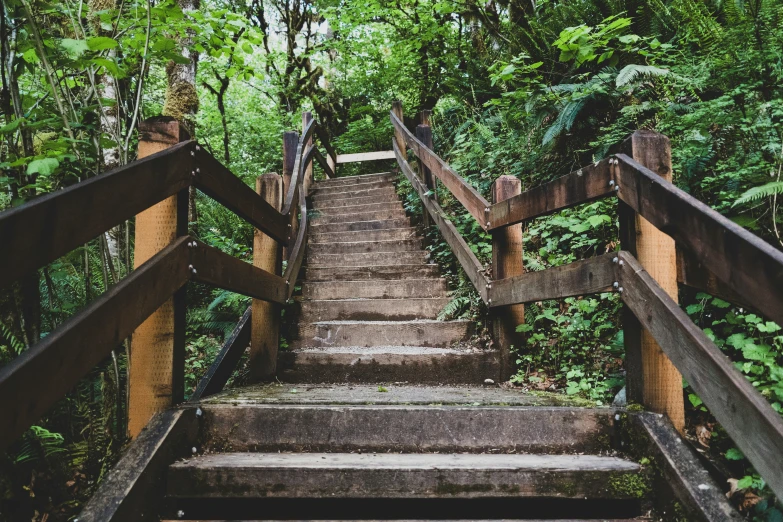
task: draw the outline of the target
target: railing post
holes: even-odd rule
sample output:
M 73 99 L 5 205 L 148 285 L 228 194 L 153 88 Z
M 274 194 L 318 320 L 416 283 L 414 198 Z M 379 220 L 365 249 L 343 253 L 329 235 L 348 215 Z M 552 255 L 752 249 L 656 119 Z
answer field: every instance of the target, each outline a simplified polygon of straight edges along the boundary
M 252 304 L 251 348 L 250 352 L 249 365 L 250 376 L 253 381 L 266 380 L 275 375 L 279 342 L 280 314 L 280 304 L 253 299 Z M 282 275 L 282 245 L 256 228 L 254 234 L 253 265 L 275 275 Z M 283 202 L 283 180 L 277 173 L 269 173 L 258 177 L 256 181 L 256 191 L 277 210 L 281 210 Z
M 137 328 L 132 337 L 128 373 L 128 430 L 130 438 L 136 437 L 154 414 L 182 401 L 184 396 L 185 289 L 184 286 Z M 184 189 L 178 194 L 156 204 L 136 216 L 135 230 L 134 268 L 138 267 L 178 237 L 188 233 L 188 190 Z M 191 138 L 182 123 L 172 118 L 153 118 L 139 124 L 140 138 L 138 148 L 139 160 Z
M 431 111 L 425 110 L 421 112 L 421 122 L 416 129 L 416 137 L 426 146 L 431 149 L 433 148 L 433 138 L 430 123 L 430 117 Z M 436 182 L 429 168 L 426 167 L 420 158 L 418 164 L 419 175 L 426 186 L 433 194 L 431 197 L 437 202 Z M 423 224 L 427 230 L 432 224 L 431 218 L 428 212 L 423 211 Z
M 519 275 L 524 272 L 523 259 L 523 243 L 522 224 L 517 224 L 498 229 L 492 233 L 492 279 L 499 280 Z M 501 380 L 510 378 L 513 368 L 510 349 L 512 345 L 519 349 L 524 339 L 523 335 L 516 332 L 516 327 L 524 322 L 524 304 L 517 304 L 493 309 L 492 320 L 492 330 L 494 340 L 498 347 L 501 358 Z M 496 180 L 492 187 L 492 202 L 496 203 L 521 194 L 521 181 L 513 176 L 503 175 Z
M 313 182 L 313 165 L 312 161 L 305 171 L 303 180 L 305 195 L 309 195 L 309 191 L 310 187 Z M 313 119 L 311 112 L 305 111 L 302 115 L 302 133 L 304 133 L 308 125 Z M 303 154 L 313 143 L 312 135 L 303 145 Z
M 626 310 L 623 314 L 626 354 L 627 396 L 629 401 L 639 402 L 653 411 L 667 414 L 676 428 L 681 432 L 684 428 L 684 402 L 681 375 L 648 332 L 642 328 L 635 316 Z M 678 293 L 675 243 L 673 239 L 653 226 L 624 203 L 619 201 L 621 248 L 632 253 L 645 269 L 674 300 L 678 301 Z M 622 152 L 659 175 L 669 184 L 672 180 L 671 147 L 667 136 L 650 131 L 636 131 L 622 145 Z
M 282 195 L 284 202 L 288 192 L 292 177 L 296 159 L 296 153 L 298 146 L 299 134 L 294 131 L 285 131 L 283 137 L 283 190 Z M 289 223 L 289 232 L 288 243 L 295 236 L 296 212 L 292 207 Z M 288 257 L 288 244 L 284 248 L 284 255 Z
M 404 126 L 404 119 L 403 106 L 401 101 L 397 100 L 393 102 L 392 110 L 395 115 L 400 121 Z M 406 145 L 404 139 L 401 134 L 395 129 L 394 131 L 398 146 L 403 157 L 407 157 L 406 150 Z

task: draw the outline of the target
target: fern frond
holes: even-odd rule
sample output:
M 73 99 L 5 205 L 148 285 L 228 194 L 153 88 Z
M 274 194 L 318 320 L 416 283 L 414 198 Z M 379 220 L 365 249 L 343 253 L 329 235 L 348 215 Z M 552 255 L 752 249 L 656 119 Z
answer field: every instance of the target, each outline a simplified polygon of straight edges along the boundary
M 658 77 L 667 75 L 670 70 L 647 65 L 629 64 L 622 69 L 617 76 L 615 81 L 618 88 L 625 86 L 641 77 Z
M 752 188 L 743 193 L 733 204 L 732 207 L 739 205 L 777 195 L 783 194 L 783 181 L 775 181 L 756 187 Z

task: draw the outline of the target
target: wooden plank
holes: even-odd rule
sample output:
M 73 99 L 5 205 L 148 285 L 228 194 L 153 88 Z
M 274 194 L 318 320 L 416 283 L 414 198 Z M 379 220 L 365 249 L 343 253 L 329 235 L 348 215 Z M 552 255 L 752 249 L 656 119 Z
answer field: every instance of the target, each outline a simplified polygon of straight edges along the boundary
M 446 163 L 416 138 L 392 112 L 390 116 L 396 131 L 400 133 L 407 145 L 413 150 L 415 154 L 432 172 L 479 223 L 484 229 L 488 229 L 488 211 L 490 204 L 475 188 L 470 185 L 461 177 Z
M 387 151 L 379 151 L 362 153 L 346 154 L 338 154 L 336 158 L 336 163 L 339 164 L 359 162 L 385 160 L 395 159 L 394 150 L 389 150 Z
M 153 312 L 188 280 L 188 242 L 191 238 L 185 237 L 171 244 L 46 337 L 0 370 L 0 409 L 4 416 L 3 428 L 0 432 L 0 450 L 5 448 L 35 422 L 57 401 L 61 398 L 85 375 L 127 337 Z
M 277 211 L 217 160 L 200 147 L 196 154 L 197 168 L 195 172 L 194 181 L 195 186 L 233 212 L 254 226 L 281 242 L 285 242 L 288 235 L 288 223 L 283 214 Z
M 492 205 L 489 212 L 490 230 L 510 225 L 572 207 L 576 205 L 614 194 L 614 186 L 610 184 L 612 174 L 609 162 L 611 158 L 607 158 L 597 163 L 583 168 L 544 184 L 524 192 L 516 196 Z
M 255 267 L 251 264 L 226 254 L 215 248 L 193 241 L 190 262 L 192 279 L 201 282 L 257 299 L 284 304 L 286 300 L 285 279 Z
M 217 355 L 215 359 L 199 382 L 196 389 L 189 399 L 189 403 L 198 402 L 203 398 L 220 392 L 235 370 L 241 357 L 250 343 L 252 321 L 251 317 L 252 307 L 248 307 Z
M 329 163 L 317 148 L 315 148 L 311 151 L 313 156 L 318 162 L 324 171 L 326 175 L 327 179 L 334 178 L 336 175 L 333 169 Z
M 783 252 L 721 215 L 706 205 L 669 183 L 665 183 L 653 172 L 623 154 L 617 154 L 618 168 L 619 197 L 656 227 L 673 238 L 679 246 L 691 252 L 699 262 L 745 301 L 755 303 L 755 307 L 776 322 L 783 324 Z
M 783 448 L 783 419 L 719 349 L 651 277 L 634 257 L 625 252 L 620 252 L 618 258 L 623 262 L 616 265 L 616 277 L 622 289 L 622 299 L 673 362 L 742 452 L 759 472 L 776 495 L 783 496 L 783 469 L 779 464 Z
M 328 177 L 336 177 L 336 159 L 337 155 L 335 149 L 331 146 L 327 132 L 320 125 L 316 125 L 315 132 L 327 153 L 328 158 L 326 162 L 329 166 L 329 170 L 332 174 Z
M 451 221 L 447 219 L 441 207 L 427 196 L 428 189 L 421 183 L 406 160 L 402 155 L 395 140 L 393 140 L 393 148 L 395 152 L 397 161 L 402 171 L 411 183 L 421 199 L 423 207 L 427 210 L 465 272 L 468 278 L 472 283 L 483 300 L 487 303 L 489 281 L 485 274 L 485 269 L 470 249 Z
M 684 285 L 697 289 L 738 305 L 753 309 L 757 308 L 748 301 L 719 279 L 711 272 L 698 260 L 694 254 L 682 248 L 677 248 L 677 272 L 678 282 Z
M 194 142 L 184 142 L 164 151 L 33 200 L 23 205 L 0 213 L 0 242 L 4 252 L 13 254 L 0 256 L 0 287 L 4 287 L 24 274 L 41 267 L 85 243 L 114 226 L 189 186 L 193 160 L 190 154 L 195 146 Z
M 182 410 L 167 410 L 156 415 L 133 442 L 113 469 L 104 477 L 95 493 L 77 518 L 81 522 L 140 522 L 157 519 L 163 507 L 167 471 L 170 464 L 181 458 L 188 456 L 197 442 L 199 429 L 195 407 Z
M 301 267 L 306 249 L 308 225 L 308 220 L 306 202 L 303 189 L 300 185 L 299 189 L 300 221 L 296 241 L 291 249 L 285 272 L 283 278 L 287 287 L 285 300 L 290 299 Z
M 528 272 L 517 276 L 492 281 L 489 295 L 491 299 L 490 307 L 494 307 L 569 297 L 611 291 L 615 277 L 612 260 L 616 256 L 615 252 L 574 262 L 554 268 L 536 272 Z

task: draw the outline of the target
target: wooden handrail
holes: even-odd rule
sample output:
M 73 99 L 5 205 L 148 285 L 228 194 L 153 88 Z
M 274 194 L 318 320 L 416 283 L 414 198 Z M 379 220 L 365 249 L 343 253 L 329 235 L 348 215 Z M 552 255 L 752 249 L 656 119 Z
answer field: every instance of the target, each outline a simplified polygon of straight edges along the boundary
M 768 402 L 734 366 L 719 349 L 642 267 L 634 257 L 626 252 L 619 252 L 615 271 L 623 301 L 655 339 L 740 449 L 779 497 L 783 497 L 783 469 L 780 465 L 780 456 L 783 452 L 783 420 Z
M 69 187 L 37 198 L 25 204 L 0 213 L 0 243 L 7 255 L 0 256 L 0 287 L 4 287 L 23 275 L 46 265 L 145 209 L 188 187 L 194 164 L 193 154 L 195 143 L 189 140 L 146 158 L 112 170 Z
M 545 215 L 613 194 L 615 190 L 610 165 L 611 158 L 607 158 L 594 164 L 580 169 L 518 195 L 494 204 L 490 208 L 489 217 L 490 225 L 487 230 L 493 230 Z
M 297 148 L 295 155 L 295 161 L 290 182 L 288 188 L 281 213 L 288 217 L 293 207 L 295 210 L 294 198 L 297 192 L 297 187 L 303 179 L 304 173 L 306 166 L 303 160 L 303 154 L 304 144 L 309 140 L 313 133 L 316 126 L 316 120 L 312 119 L 303 133 L 299 138 Z
M 529 272 L 513 277 L 492 281 L 489 294 L 491 307 L 495 307 L 598 293 L 612 291 L 615 277 L 612 259 L 617 256 L 613 252 L 595 257 L 577 261 L 561 266 L 534 272 Z
M 435 201 L 428 196 L 429 190 L 419 180 L 398 147 L 396 140 L 392 140 L 392 144 L 398 164 L 404 174 L 418 194 L 423 206 L 430 215 L 446 241 L 449 245 L 466 274 L 484 302 L 488 302 L 489 281 L 486 276 L 485 269 L 470 249 L 451 221 L 446 218 L 443 210 Z
M 625 155 L 619 154 L 615 158 L 616 179 L 619 186 L 618 197 L 656 227 L 673 238 L 679 246 L 691 252 L 699 262 L 724 283 L 731 290 L 775 321 L 783 325 L 783 253 L 766 242 L 673 185 L 662 181 L 656 174 Z
M 396 132 L 401 135 L 408 147 L 412 149 L 414 153 L 431 171 L 478 222 L 483 229 L 487 230 L 491 226 L 488 217 L 490 204 L 475 188 L 470 185 L 446 163 L 412 134 L 397 117 L 394 113 L 390 111 L 390 117 Z
M 286 270 L 283 276 L 287 289 L 285 293 L 285 298 L 289 300 L 294 290 L 297 277 L 303 261 L 307 241 L 308 223 L 306 200 L 303 187 L 300 183 L 299 190 L 299 200 L 300 222 L 296 240 L 293 246 L 290 250 L 290 255 L 287 263 Z
M 185 284 L 189 276 L 189 237 L 183 237 L 168 246 L 43 339 L 0 369 L 0 409 L 4 417 L 3 428 L 0 432 L 0 452 L 4 449 L 72 388 L 77 382 L 126 338 L 155 310 Z
M 315 132 L 321 142 L 327 153 L 332 160 L 336 165 L 336 160 L 337 154 L 334 148 L 331 146 L 328 135 L 325 130 L 320 125 L 315 127 Z

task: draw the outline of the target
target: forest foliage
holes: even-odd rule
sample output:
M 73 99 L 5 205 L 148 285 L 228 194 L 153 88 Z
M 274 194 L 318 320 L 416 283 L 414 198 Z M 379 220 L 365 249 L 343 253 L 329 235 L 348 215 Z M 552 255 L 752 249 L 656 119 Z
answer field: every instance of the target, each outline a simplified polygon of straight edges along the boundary
M 312 110 L 329 131 L 340 153 L 388 149 L 392 132 L 387 113 L 393 100 L 402 99 L 409 127 L 420 110 L 433 110 L 435 150 L 487 198 L 494 178 L 506 174 L 519 177 L 525 190 L 602 158 L 635 129 L 653 129 L 671 138 L 676 185 L 780 248 L 782 244 L 779 199 L 783 194 L 783 3 L 778 0 L 494 0 L 363 0 L 93 0 L 87 1 L 1 0 L 0 13 L 0 211 L 79 182 L 134 159 L 140 121 L 163 113 L 184 119 L 199 142 L 251 187 L 257 175 L 282 169 L 281 133 L 301 126 L 301 110 Z M 111 466 L 125 442 L 127 344 L 119 347 L 0 459 L 0 516 L 29 520 L 69 520 Z M 623 385 L 620 304 L 614 293 L 533 304 L 526 309 L 526 345 L 516 347 L 518 372 L 511 381 L 521 387 L 577 395 L 607 405 Z M 131 219 L 0 293 L 0 365 L 7 363 L 130 272 L 133 266 L 133 223 Z M 685 309 L 779 412 L 783 412 L 783 334 L 761 311 L 744 309 L 708 295 L 681 289 Z M 618 249 L 615 203 L 607 199 L 525 223 L 525 267 L 539 270 Z M 689 407 L 688 434 L 733 482 L 734 500 L 751 519 L 782 520 L 783 516 L 764 484 L 685 383 Z M 186 383 L 188 394 L 247 305 L 245 297 L 190 284 Z M 253 231 L 249 225 L 202 194 L 192 194 L 191 232 L 205 243 L 249 261 Z M 430 251 L 452 282 L 452 301 L 441 316 L 486 319 L 486 311 L 437 231 L 430 230 Z M 440 190 L 441 203 L 482 262 L 491 256 L 491 239 L 446 191 Z M 411 213 L 422 209 L 403 180 L 398 187 Z

